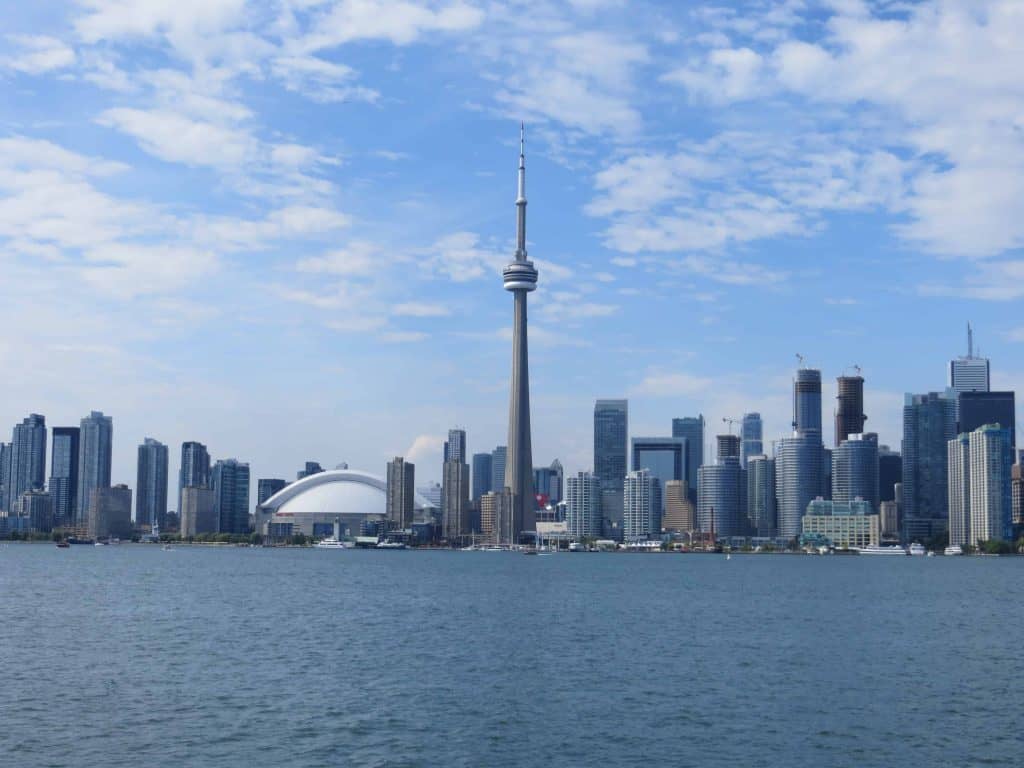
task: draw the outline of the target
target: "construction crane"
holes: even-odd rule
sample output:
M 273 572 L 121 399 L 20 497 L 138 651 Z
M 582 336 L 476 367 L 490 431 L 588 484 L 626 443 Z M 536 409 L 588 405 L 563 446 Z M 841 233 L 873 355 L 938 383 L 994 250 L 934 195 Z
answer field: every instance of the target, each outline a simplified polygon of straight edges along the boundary
M 800 369 L 805 367 L 805 360 L 806 360 L 805 356 L 800 353 L 796 353 L 796 357 L 798 360 Z
M 729 435 L 732 435 L 732 429 L 734 425 L 741 424 L 741 419 L 737 419 L 725 417 L 723 417 L 722 421 L 729 424 Z
M 852 369 L 856 374 L 858 376 L 862 376 L 862 368 L 857 364 L 853 364 L 844 369 L 844 376 L 846 372 Z

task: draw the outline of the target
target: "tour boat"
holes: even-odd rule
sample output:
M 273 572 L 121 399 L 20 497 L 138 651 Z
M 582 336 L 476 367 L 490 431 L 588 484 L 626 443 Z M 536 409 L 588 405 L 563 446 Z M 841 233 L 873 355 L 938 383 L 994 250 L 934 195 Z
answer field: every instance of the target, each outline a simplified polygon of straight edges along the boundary
M 345 549 L 344 542 L 343 542 L 332 536 L 319 541 L 315 544 L 315 548 L 336 549 Z
M 909 555 L 914 556 L 923 556 L 927 554 L 927 552 L 924 546 L 917 542 L 915 542 L 910 545 L 909 550 Z
M 402 542 L 382 541 L 377 544 L 376 547 L 378 549 L 406 549 L 406 544 Z
M 57 548 L 70 548 L 70 544 L 66 541 L 58 541 L 56 544 Z
M 893 555 L 906 556 L 907 552 L 904 548 L 897 546 L 888 546 L 873 545 L 857 549 L 860 555 Z
M 953 556 L 962 555 L 963 553 L 961 546 L 957 545 L 952 545 L 946 547 L 944 551 L 944 555 L 949 556 Z

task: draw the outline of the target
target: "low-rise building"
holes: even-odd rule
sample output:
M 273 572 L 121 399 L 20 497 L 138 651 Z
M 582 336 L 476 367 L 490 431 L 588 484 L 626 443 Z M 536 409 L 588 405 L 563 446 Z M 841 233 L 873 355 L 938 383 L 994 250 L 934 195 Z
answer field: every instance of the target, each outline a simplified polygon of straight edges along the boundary
M 837 548 L 859 548 L 878 545 L 880 540 L 880 523 L 878 514 L 865 515 L 853 514 L 828 515 L 808 514 L 802 518 L 802 531 L 805 536 L 815 535 L 826 538 Z

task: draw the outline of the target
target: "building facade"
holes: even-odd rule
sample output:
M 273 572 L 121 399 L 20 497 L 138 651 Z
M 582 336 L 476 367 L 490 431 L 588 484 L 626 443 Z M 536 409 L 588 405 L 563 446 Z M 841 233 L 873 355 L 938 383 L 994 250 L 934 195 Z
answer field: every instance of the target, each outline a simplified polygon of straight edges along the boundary
M 973 330 L 969 324 L 967 329 L 968 343 L 967 355 L 950 361 L 950 387 L 954 395 L 954 400 L 960 393 L 972 391 L 988 392 L 990 388 L 990 369 L 989 360 L 975 355 L 973 341 Z
M 778 535 L 790 539 L 800 535 L 802 518 L 809 502 L 821 495 L 824 487 L 824 468 L 823 447 L 818 433 L 796 435 L 779 440 L 776 445 L 775 463 Z
M 687 441 L 682 438 L 660 437 L 636 437 L 631 440 L 631 458 L 633 471 L 645 469 L 658 481 L 658 487 L 663 491 L 668 482 L 673 480 L 684 481 L 687 476 Z M 664 511 L 664 493 L 660 497 L 660 502 L 653 511 L 652 530 L 658 532 L 661 528 L 661 517 Z
M 276 478 L 263 478 L 257 480 L 257 505 L 260 505 L 284 488 L 288 483 L 284 479 Z
M 593 472 L 599 480 L 602 493 L 602 535 L 611 538 L 622 537 L 624 506 L 623 497 L 624 479 L 628 470 L 628 401 L 624 399 L 600 399 L 595 402 L 593 430 Z
M 45 417 L 39 414 L 30 414 L 20 423 L 14 426 L 10 445 L 9 494 L 9 505 L 20 499 L 23 493 L 32 490 L 42 490 L 45 482 L 47 432 Z
M 829 539 L 836 548 L 849 549 L 877 546 L 880 541 L 880 523 L 878 514 L 860 515 L 832 514 L 822 515 L 807 514 L 802 521 L 802 528 L 804 536 L 818 536 Z
M 53 503 L 54 524 L 58 526 L 74 525 L 77 505 L 80 427 L 54 427 L 52 431 L 52 440 L 49 487 Z
M 748 457 L 746 470 L 747 492 L 747 516 L 749 528 L 761 537 L 775 537 L 777 530 L 777 504 L 776 493 L 775 460 L 765 455 Z
M 702 466 L 698 472 L 699 487 L 697 512 L 699 529 L 706 534 L 714 534 L 715 539 L 726 537 L 746 535 L 746 481 L 744 471 L 740 465 L 739 448 L 739 438 L 729 435 L 724 437 L 732 439 L 718 441 L 719 451 L 716 464 Z
M 135 522 L 138 527 L 151 526 L 155 522 L 161 528 L 166 528 L 168 485 L 169 456 L 167 446 L 153 438 L 145 438 L 143 444 L 138 446 L 137 457 L 136 512 Z
M 872 513 L 877 513 L 880 501 L 879 494 L 879 464 L 877 435 L 873 433 L 851 434 L 832 452 L 832 499 L 837 502 L 848 503 L 858 499 L 863 499 L 871 504 Z
M 117 538 L 129 538 L 133 531 L 131 518 L 132 502 L 132 491 L 126 486 L 122 484 L 115 486 L 96 486 L 91 489 L 88 507 L 88 525 L 89 535 L 94 539 Z
M 997 425 L 983 425 L 969 434 L 970 462 L 970 537 L 972 543 L 990 540 L 1009 540 L 1011 536 L 1011 481 L 1012 451 L 1010 443 L 1010 431 Z
M 219 524 L 216 511 L 215 493 L 212 488 L 197 486 L 186 486 L 181 493 L 180 522 L 180 536 L 187 538 L 194 537 L 200 534 L 218 532 Z
M 696 505 L 698 485 L 698 468 L 704 464 L 705 419 L 701 413 L 696 417 L 681 417 L 672 419 L 672 437 L 677 438 L 684 438 L 687 442 L 687 479 L 689 498 Z
M 580 472 L 566 479 L 565 498 L 565 518 L 568 534 L 577 539 L 601 537 L 601 491 L 599 478 L 589 472 Z
M 478 453 L 472 455 L 472 491 L 471 497 L 475 504 L 485 494 L 493 491 L 493 455 L 489 453 Z
M 740 458 L 742 467 L 746 468 L 749 457 L 763 455 L 763 423 L 760 413 L 752 412 L 743 415 L 741 425 L 741 449 Z
M 958 433 L 969 433 L 984 425 L 995 424 L 1010 431 L 1010 441 L 1012 446 L 1016 446 L 1016 434 L 1015 391 L 969 391 L 958 394 Z
M 94 489 L 110 487 L 112 458 L 112 418 L 98 411 L 94 411 L 80 421 L 79 456 L 76 520 L 80 526 L 86 524 L 88 519 L 88 508 L 92 501 Z M 129 505 L 129 520 L 131 510 Z
M 671 533 L 688 533 L 694 531 L 696 527 L 696 513 L 694 504 L 690 501 L 686 480 L 669 480 L 664 487 L 664 511 L 662 519 L 662 530 Z
M 449 460 L 443 464 L 441 509 L 442 513 L 442 535 L 451 542 L 469 532 L 469 500 L 470 484 L 469 465 L 460 460 Z
M 657 533 L 653 528 L 653 512 L 656 506 L 660 506 L 658 482 L 647 469 L 630 471 L 624 478 L 623 491 L 623 540 L 629 542 L 649 539 Z
M 196 441 L 182 442 L 181 451 L 181 457 L 179 473 L 179 497 L 178 502 L 180 512 L 182 502 L 181 497 L 182 490 L 186 487 L 211 487 L 211 464 L 209 452 L 204 444 Z
M 218 533 L 244 534 L 249 532 L 250 466 L 233 458 L 217 461 L 211 473 L 214 494 L 215 514 L 218 524 Z
M 841 376 L 837 378 L 837 405 L 835 415 L 835 446 L 840 446 L 843 441 L 848 439 L 850 435 L 863 433 L 863 426 L 867 419 L 864 413 L 864 378 L 858 375 L 856 376 Z
M 400 529 L 411 528 L 413 521 L 415 490 L 415 464 L 405 461 L 403 457 L 395 457 L 392 461 L 388 463 L 386 477 L 387 487 L 386 518 L 391 526 Z
M 948 442 L 956 437 L 956 401 L 943 394 L 933 392 L 925 394 L 906 394 L 903 412 L 903 432 L 902 451 L 903 465 L 901 511 L 904 539 L 922 539 L 942 531 L 948 523 Z

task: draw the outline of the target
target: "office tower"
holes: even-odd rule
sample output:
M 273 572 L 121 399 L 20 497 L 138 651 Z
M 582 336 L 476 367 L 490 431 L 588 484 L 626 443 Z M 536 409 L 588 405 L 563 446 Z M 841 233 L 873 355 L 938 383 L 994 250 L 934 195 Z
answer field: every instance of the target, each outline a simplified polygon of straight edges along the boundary
M 671 480 L 686 480 L 687 442 L 684 438 L 658 437 L 636 437 L 631 440 L 632 466 L 633 471 L 647 469 L 657 481 L 659 490 L 664 489 L 667 482 Z M 664 505 L 662 500 L 652 511 L 652 530 L 659 533 L 661 529 L 660 519 L 664 509 Z M 737 449 L 737 460 L 739 438 L 735 438 Z
M 580 471 L 574 476 L 570 476 L 566 479 L 565 494 L 565 520 L 568 533 L 571 537 L 579 539 L 601 537 L 601 500 L 600 481 L 593 473 Z
M 533 484 L 537 501 L 538 513 L 545 505 L 557 503 L 551 501 L 551 491 L 553 479 L 553 474 L 550 467 L 533 467 Z
M 90 499 L 87 505 L 88 513 L 88 533 L 94 539 L 117 538 L 129 538 L 132 534 L 131 510 L 132 506 L 132 492 L 126 485 L 120 484 L 112 487 L 96 485 L 90 489 Z M 85 433 L 84 419 L 83 421 L 83 437 Z
M 832 500 L 842 503 L 850 503 L 857 499 L 861 499 L 870 503 L 872 514 L 877 513 L 879 508 L 879 461 L 877 435 L 873 433 L 849 435 L 832 453 Z
M 80 421 L 78 479 L 76 520 L 79 525 L 86 525 L 88 518 L 88 508 L 92 501 L 94 488 L 110 488 L 112 452 L 112 418 L 100 412 L 94 411 Z M 116 496 L 118 503 L 123 500 L 123 496 Z M 129 519 L 130 517 L 130 491 L 129 493 Z
M 1016 434 L 1015 391 L 971 391 L 959 393 L 958 398 L 958 433 L 972 432 L 982 425 L 995 424 L 1010 431 L 1011 446 L 1016 446 Z
M 511 495 L 506 488 L 501 491 L 485 493 L 480 499 L 480 530 L 485 541 L 495 544 L 505 544 L 510 543 L 510 513 Z
M 536 288 L 538 274 L 532 262 L 527 259 L 526 236 L 526 219 L 525 162 L 523 136 L 521 132 L 521 149 L 519 158 L 517 208 L 517 230 L 515 259 L 503 269 L 504 288 L 514 294 L 513 359 L 510 390 L 508 453 L 504 486 L 511 490 L 513 538 L 517 540 L 521 532 L 535 530 L 535 514 L 536 500 L 534 496 L 529 390 L 527 324 L 527 294 Z
M 288 483 L 284 479 L 272 478 L 265 478 L 257 480 L 257 505 L 261 505 L 274 495 L 285 488 Z
M 45 480 L 45 470 L 47 433 L 44 416 L 37 414 L 31 414 L 20 423 L 14 426 L 13 430 L 10 453 L 9 488 L 9 503 L 19 500 L 25 491 L 43 489 Z
M 557 506 L 563 499 L 564 494 L 563 490 L 564 486 L 564 470 L 560 461 L 556 458 L 549 467 L 542 470 L 543 474 L 547 481 L 547 485 L 545 487 L 549 502 L 553 506 Z M 537 493 L 541 492 L 539 486 Z
M 53 427 L 52 432 L 51 464 L 49 483 L 48 487 L 52 497 L 53 505 L 54 524 L 58 526 L 72 525 L 75 517 L 78 482 L 80 427 Z
M 11 449 L 11 443 L 0 443 L 0 511 L 5 512 L 9 511 L 11 507 L 9 496 L 10 487 Z
M 396 457 L 387 465 L 386 490 L 386 518 L 393 527 L 400 529 L 410 528 L 413 521 L 415 490 L 414 476 L 415 472 L 414 464 L 405 461 L 403 457 Z
M 492 462 L 492 472 L 491 491 L 498 492 L 504 488 L 507 453 L 507 446 L 498 446 L 491 452 Z
M 214 492 L 215 515 L 219 533 L 244 534 L 249 532 L 249 519 L 250 475 L 249 465 L 233 459 L 217 460 L 212 470 L 212 484 Z
M 179 473 L 179 512 L 181 507 L 181 492 L 186 487 L 211 487 L 210 456 L 205 445 L 194 441 L 182 443 L 181 452 L 181 459 Z
M 902 457 L 900 453 L 893 451 L 886 445 L 879 445 L 879 495 L 880 501 L 896 501 L 896 485 L 902 481 Z
M 744 535 L 746 531 L 746 491 L 744 474 L 740 464 L 740 446 L 738 436 L 720 435 L 717 440 L 718 452 L 716 464 L 702 466 L 697 473 L 699 483 L 697 513 L 700 530 L 709 534 L 713 531 L 716 538 Z
M 696 417 L 672 418 L 672 436 L 676 438 L 684 438 L 687 442 L 687 474 L 686 478 L 690 500 L 696 505 L 698 484 L 698 468 L 704 464 L 704 434 L 705 420 L 701 413 Z
M 897 503 L 892 500 L 880 502 L 879 516 L 880 520 L 880 531 L 882 540 L 898 540 L 900 527 L 899 522 L 899 512 Z
M 1009 540 L 1012 534 L 1011 485 L 1012 451 L 1009 429 L 994 425 L 983 425 L 969 434 L 970 458 L 970 535 L 972 542 L 992 540 Z
M 630 471 L 624 479 L 623 492 L 623 539 L 628 541 L 646 540 L 661 532 L 653 530 L 653 513 L 655 506 L 659 505 L 659 491 L 657 479 L 646 469 Z
M 444 444 L 443 457 L 443 462 L 455 461 L 464 463 L 468 460 L 466 434 L 465 430 L 459 429 L 449 429 L 448 438 Z
M 451 542 L 468 532 L 469 522 L 468 518 L 469 500 L 469 465 L 460 460 L 449 460 L 444 463 L 443 468 L 441 504 L 443 536 Z M 513 539 L 518 542 L 518 534 Z
M 903 430 L 902 453 L 903 463 L 902 498 L 898 498 L 904 539 L 924 539 L 942 531 L 948 522 L 948 442 L 956 437 L 956 400 L 941 394 L 932 392 L 925 394 L 906 394 L 903 412 Z
M 181 493 L 180 524 L 180 535 L 185 538 L 193 537 L 203 533 L 216 533 L 219 526 L 216 511 L 215 491 L 211 488 L 195 486 L 186 486 Z
M 161 529 L 166 527 L 169 458 L 167 446 L 152 438 L 145 438 L 143 443 L 138 448 L 136 498 L 136 511 L 135 524 L 140 527 L 151 527 L 155 521 Z
M 810 502 L 822 494 L 824 461 L 820 435 L 812 433 L 783 438 L 777 442 L 775 460 L 778 535 L 789 539 L 801 534 L 801 520 Z
M 440 511 L 442 503 L 442 487 L 440 483 L 432 482 L 426 485 L 418 487 L 415 492 L 422 496 L 436 509 Z
M 748 457 L 746 470 L 747 492 L 747 515 L 749 526 L 758 536 L 771 537 L 775 535 L 777 523 L 777 514 L 775 460 L 764 455 Z
M 742 442 L 740 458 L 742 467 L 746 468 L 749 457 L 763 454 L 763 426 L 761 415 L 756 412 L 743 414 L 741 425 L 741 438 Z
M 593 472 L 597 477 L 601 487 L 602 503 L 602 536 L 618 540 L 622 538 L 624 506 L 623 484 L 628 468 L 628 401 L 624 399 L 600 399 L 595 401 L 593 432 Z
M 797 537 L 801 532 L 801 522 L 810 502 L 820 496 L 830 496 L 831 459 L 822 442 L 821 427 L 821 375 L 819 370 L 800 367 L 795 375 L 793 395 L 793 435 L 779 440 L 776 446 L 775 464 L 778 535 L 788 538 Z
M 493 455 L 490 453 L 477 453 L 472 455 L 472 492 L 471 497 L 474 502 L 478 502 L 483 495 L 493 490 L 492 482 L 493 480 Z
M 793 427 L 794 431 L 805 434 L 816 433 L 820 439 L 822 430 L 821 370 L 800 367 L 797 372 L 794 382 L 794 390 Z
M 1018 463 L 1014 464 L 1011 469 L 1011 522 L 1014 527 L 1024 526 L 1024 467 L 1020 464 L 1018 458 Z M 1015 534 L 1014 539 L 1019 538 Z
M 990 388 L 990 369 L 988 359 L 974 356 L 973 331 L 969 323 L 967 327 L 968 339 L 968 349 L 967 356 L 954 359 L 950 363 L 950 387 L 955 396 L 968 391 L 988 392 Z
M 38 532 L 50 532 L 53 527 L 53 502 L 51 494 L 39 489 L 31 489 L 23 492 L 15 507 L 16 515 L 27 518 L 29 529 Z
M 962 433 L 947 443 L 948 510 L 949 512 L 948 525 L 949 545 L 964 546 L 973 544 L 970 538 L 970 442 L 968 433 Z
M 693 531 L 695 527 L 695 508 L 689 497 L 686 480 L 671 480 L 665 483 L 664 492 L 664 513 L 662 519 L 662 527 L 665 532 L 685 533 Z
M 837 378 L 837 406 L 835 414 L 835 445 L 838 446 L 851 435 L 863 433 L 863 426 L 867 419 L 863 412 L 864 408 L 863 396 L 864 378 L 858 375 L 856 376 L 841 376 Z
M 305 462 L 302 470 L 297 471 L 296 476 L 296 480 L 300 480 L 306 477 L 324 472 L 324 469 L 319 462 L 311 461 Z

